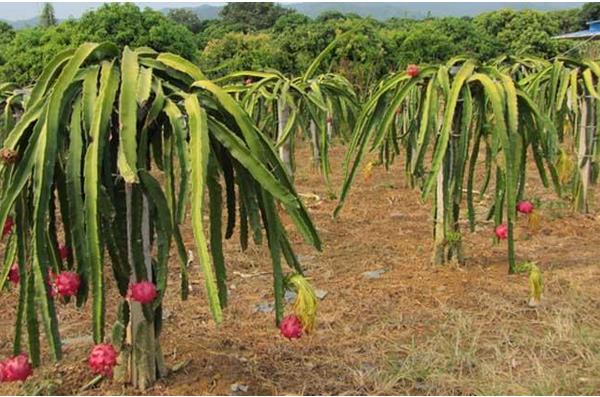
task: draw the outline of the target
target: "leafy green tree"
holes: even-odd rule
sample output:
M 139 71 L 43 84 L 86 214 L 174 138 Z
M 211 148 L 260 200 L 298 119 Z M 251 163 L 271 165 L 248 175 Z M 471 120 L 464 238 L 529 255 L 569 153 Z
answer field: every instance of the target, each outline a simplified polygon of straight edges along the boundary
M 309 66 L 318 54 L 325 49 L 330 42 L 334 39 L 336 33 L 333 25 L 325 23 L 319 24 L 310 20 L 310 23 L 293 26 L 289 24 L 286 29 L 279 32 L 274 38 L 275 44 L 280 50 L 276 55 L 279 58 L 277 62 L 280 66 L 279 70 L 287 74 L 298 75 Z
M 310 18 L 302 14 L 298 13 L 288 13 L 278 18 L 274 25 L 272 29 L 274 33 L 280 33 L 296 29 L 311 22 Z
M 501 10 L 479 15 L 474 20 L 476 24 L 490 35 L 497 38 L 497 45 L 500 53 L 519 55 L 534 55 L 544 57 L 551 57 L 556 55 L 567 47 L 564 43 L 551 38 L 560 33 L 560 27 L 556 19 L 547 13 L 532 10 L 516 11 L 508 9 Z
M 210 41 L 215 40 L 221 39 L 226 34 L 232 32 L 240 32 L 235 27 L 228 24 L 223 23 L 223 21 L 219 19 L 215 19 L 211 20 L 207 20 L 203 21 L 203 25 L 201 30 L 196 36 L 196 42 L 200 51 L 202 51 Z
M 162 52 L 172 52 L 191 60 L 195 56 L 196 47 L 193 35 L 183 26 L 176 23 L 159 12 L 147 8 L 142 11 L 135 5 L 131 3 L 119 4 L 106 4 L 98 10 L 85 14 L 78 23 L 78 33 L 87 41 L 103 41 L 108 40 L 122 48 L 126 45 L 135 46 L 148 46 Z
M 394 68 L 391 55 L 388 51 L 389 48 L 385 42 L 385 37 L 381 33 L 381 24 L 373 19 L 364 19 L 360 28 L 354 30 L 356 25 L 355 20 L 350 18 L 334 21 L 334 30 L 347 31 L 353 30 L 352 34 L 345 36 L 335 48 L 331 55 L 330 60 L 333 69 L 347 78 L 356 88 L 360 92 L 365 92 L 380 77 Z
M 357 20 L 339 13 L 339 17 L 318 19 L 304 24 L 297 23 L 293 20 L 286 24 L 292 17 L 284 17 L 276 24 L 276 44 L 280 50 L 276 55 L 281 58 L 277 63 L 285 73 L 294 74 L 299 74 L 311 64 L 313 59 L 326 48 L 338 33 L 346 32 L 352 30 L 353 34 L 344 37 L 333 51 L 327 53 L 326 58 L 319 66 L 319 72 L 324 73 L 330 71 L 339 72 L 356 86 L 359 91 L 365 89 L 377 78 L 394 68 L 393 55 L 396 47 L 388 31 L 383 30 L 383 24 L 372 19 L 361 20 L 361 26 L 357 28 Z
M 111 3 L 83 15 L 80 20 L 69 20 L 45 29 L 39 28 L 24 29 L 17 31 L 13 40 L 1 49 L 5 62 L 0 67 L 0 81 L 12 81 L 22 86 L 32 83 L 41 72 L 44 64 L 48 62 L 59 52 L 68 48 L 73 48 L 85 42 L 111 42 L 122 48 L 127 45 L 138 47 L 147 46 L 163 52 L 171 52 L 189 59 L 195 59 L 197 45 L 194 34 L 185 27 L 173 21 L 159 12 L 148 9 L 141 11 L 134 3 L 120 4 Z
M 213 76 L 220 76 L 240 70 L 261 70 L 267 68 L 276 68 L 279 66 L 277 61 L 279 49 L 273 43 L 272 36 L 267 33 L 247 34 L 236 32 L 231 32 L 224 35 L 222 38 L 209 41 L 205 48 L 199 55 L 199 63 L 202 69 Z
M 242 2 L 238 3 L 229 3 L 221 10 L 220 15 L 224 23 L 236 26 L 240 31 L 247 32 L 271 28 L 280 17 L 284 15 L 294 13 L 294 11 L 271 2 Z
M 600 18 L 600 3 L 594 2 L 589 3 L 585 3 L 582 7 L 580 13 L 580 27 L 585 27 L 587 22 L 599 20 Z
M 7 36 L 11 39 L 14 35 L 14 31 L 11 25 L 6 22 L 2 21 L 0 21 L 0 40 L 5 43 Z
M 469 18 L 446 18 L 421 21 L 406 19 L 393 19 L 383 23 L 368 18 L 357 20 L 355 16 L 338 13 L 325 13 L 314 21 L 302 25 L 293 20 L 287 23 L 287 17 L 282 18 L 272 30 L 277 33 L 276 39 L 278 47 L 282 50 L 276 55 L 284 57 L 279 62 L 283 70 L 290 73 L 299 73 L 332 40 L 336 33 L 356 29 L 353 35 L 349 37 L 330 56 L 329 62 L 323 63 L 331 66 L 331 70 L 342 74 L 357 86 L 358 91 L 364 91 L 375 81 L 391 71 L 405 67 L 410 63 L 437 62 L 444 61 L 453 56 L 465 53 L 475 58 L 487 59 L 497 55 L 495 38 L 480 28 Z
M 47 28 L 53 26 L 57 25 L 57 21 L 55 15 L 54 8 L 51 3 L 45 3 L 40 16 L 39 21 L 39 25 L 42 27 Z
M 370 85 L 391 71 L 405 68 L 408 63 L 432 63 L 441 62 L 460 54 L 484 61 L 505 54 L 551 57 L 569 48 L 568 43 L 551 39 L 557 34 L 578 29 L 582 19 L 594 19 L 595 4 L 589 3 L 584 8 L 588 16 L 582 17 L 579 9 L 566 10 L 547 13 L 527 10 L 521 11 L 505 9 L 483 14 L 475 18 L 462 17 L 430 18 L 423 20 L 404 18 L 393 18 L 383 22 L 335 11 L 324 12 L 314 20 L 274 3 L 232 3 L 223 8 L 221 19 L 202 21 L 192 10 L 181 8 L 171 10 L 167 16 L 152 10 L 141 10 L 133 4 L 108 4 L 57 31 L 49 28 L 47 33 L 31 32 L 18 39 L 0 33 L 0 78 L 26 82 L 39 73 L 41 60 L 63 48 L 80 44 L 85 41 L 111 41 L 119 46 L 148 46 L 181 55 L 188 59 L 199 61 L 205 67 L 219 74 L 233 71 L 236 64 L 241 68 L 258 68 L 273 67 L 288 75 L 299 75 L 338 33 L 357 28 L 356 34 L 346 39 L 346 43 L 335 49 L 321 65 L 319 72 L 339 72 L 357 86 L 359 92 L 369 89 Z M 269 39 L 271 43 L 259 43 L 259 39 Z M 42 49 L 31 49 L 37 45 Z
M 193 10 L 184 8 L 169 9 L 167 16 L 175 22 L 185 26 L 194 33 L 200 32 L 203 26 L 202 20 L 198 16 Z
M 0 79 L 4 81 L 11 81 L 20 86 L 29 85 L 40 75 L 45 64 L 51 60 L 55 55 L 65 49 L 76 45 L 77 36 L 74 21 L 68 21 L 47 29 L 38 27 L 29 29 L 18 30 L 12 41 L 6 46 L 2 52 L 6 62 L 0 68 Z
M 5 49 L 10 43 L 14 39 L 15 33 L 11 25 L 3 21 L 0 21 L 0 67 L 6 62 L 5 53 Z
M 454 51 L 453 56 L 461 54 L 467 54 L 475 58 L 484 59 L 488 59 L 497 56 L 495 38 L 479 26 L 474 23 L 472 18 L 466 17 L 458 18 L 454 17 L 439 18 L 432 22 L 436 29 L 449 37 L 454 43 Z
M 418 21 L 407 19 L 395 19 L 388 21 L 383 29 L 389 37 L 382 40 L 387 44 L 390 60 L 401 70 L 411 63 L 432 63 L 444 61 L 456 55 L 468 55 L 473 58 L 488 59 L 497 55 L 496 44 L 495 40 L 492 36 L 475 24 L 471 18 L 446 17 L 446 18 L 434 18 L 424 21 Z
M 411 31 L 402 42 L 397 57 L 398 64 L 402 66 L 411 63 L 429 63 L 438 62 L 450 58 L 455 52 L 455 43 L 448 35 L 443 32 L 438 30 L 432 23 L 425 23 L 420 25 Z
M 343 13 L 338 11 L 326 11 L 322 13 L 315 19 L 315 22 L 320 23 L 326 22 L 334 20 L 342 20 L 347 19 L 347 15 Z
M 408 31 L 412 29 L 421 22 L 414 19 L 408 18 L 400 18 L 394 17 L 387 20 L 385 24 L 385 28 L 390 29 Z
M 585 22 L 582 26 L 581 15 L 581 10 L 576 8 L 572 9 L 560 10 L 549 12 L 548 15 L 558 23 L 560 33 L 566 33 L 576 31 L 586 27 Z

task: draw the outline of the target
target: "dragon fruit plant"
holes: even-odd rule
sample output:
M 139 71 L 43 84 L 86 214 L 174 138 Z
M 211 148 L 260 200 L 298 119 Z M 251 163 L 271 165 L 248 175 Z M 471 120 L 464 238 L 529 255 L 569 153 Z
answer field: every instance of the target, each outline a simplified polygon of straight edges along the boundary
M 493 198 L 486 219 L 493 219 L 495 226 L 506 224 L 506 230 L 497 237 L 507 239 L 509 273 L 514 272 L 515 254 L 513 227 L 517 215 L 516 206 L 523 194 L 525 183 L 525 167 L 529 153 L 534 153 L 542 178 L 546 176 L 545 166 L 554 174 L 553 147 L 546 145 L 545 137 L 554 129 L 550 120 L 541 113 L 537 105 L 504 68 L 495 64 L 481 65 L 476 61 L 458 57 L 444 64 L 424 66 L 418 69 L 411 67 L 384 78 L 364 105 L 358 118 L 345 160 L 345 178 L 334 215 L 338 215 L 364 158 L 369 151 L 378 152 L 381 163 L 387 168 L 399 154 L 405 153 L 405 172 L 410 183 L 420 189 L 422 199 L 430 199 L 433 209 L 433 249 L 432 262 L 439 265 L 452 261 L 464 263 L 462 240 L 451 244 L 454 235 L 461 234 L 461 212 L 465 212 L 471 232 L 475 230 L 476 219 L 475 198 L 488 194 Z M 482 170 L 484 177 L 480 187 L 476 185 L 476 170 Z M 492 185 L 495 191 L 487 193 Z M 485 154 L 485 161 L 479 157 Z
M 358 111 L 359 102 L 354 87 L 344 76 L 334 73 L 316 74 L 323 62 L 339 43 L 349 37 L 352 32 L 346 32 L 339 35 L 314 59 L 301 76 L 294 77 L 285 75 L 279 71 L 270 69 L 265 71 L 242 71 L 232 73 L 219 79 L 227 91 L 238 96 L 241 102 L 260 128 L 267 133 L 278 149 L 281 160 L 290 175 L 294 175 L 295 165 L 294 155 L 296 139 L 299 133 L 303 133 L 312 147 L 314 165 L 320 169 L 329 186 L 331 167 L 328 154 L 335 133 L 345 141 L 351 139 L 347 132 L 352 130 Z M 242 78 L 252 79 L 252 84 L 240 84 Z
M 577 59 L 566 57 L 557 57 L 550 61 L 524 59 L 520 66 L 530 64 L 529 75 L 521 79 L 520 86 L 538 104 L 539 108 L 552 122 L 555 127 L 544 135 L 544 143 L 549 149 L 549 157 L 556 165 L 556 172 L 551 172 L 549 176 L 560 194 L 568 193 L 567 197 L 571 200 L 575 210 L 584 213 L 589 211 L 590 187 L 598 182 L 600 158 L 600 144 L 598 138 L 598 127 L 597 123 L 600 100 L 597 84 L 600 77 L 600 64 L 597 60 L 587 59 Z M 544 175 L 542 181 L 547 184 L 548 176 Z
M 242 250 L 248 246 L 250 237 L 258 244 L 267 240 L 273 268 L 276 325 L 283 319 L 285 281 L 282 257 L 294 272 L 302 271 L 279 215 L 285 211 L 307 242 L 320 250 L 320 238 L 275 149 L 241 104 L 187 60 L 169 53 L 158 53 L 148 48 L 120 50 L 111 44 L 88 43 L 57 54 L 22 100 L 22 108 L 17 121 L 1 134 L 0 165 L 0 223 L 4 225 L 3 238 L 7 246 L 0 276 L 0 291 L 8 279 L 17 284 L 19 294 L 13 351 L 17 357 L 25 348 L 21 340 L 25 332 L 32 368 L 41 365 L 39 318 L 46 329 L 50 357 L 57 361 L 63 356 L 56 302 L 70 296 L 79 308 L 89 299 L 94 345 L 88 364 L 95 373 L 110 375 L 116 364 L 123 367 L 124 381 L 143 391 L 166 372 L 159 342 L 163 301 L 170 269 L 167 263 L 174 242 L 179 266 L 181 299 L 188 298 L 188 251 L 179 227 L 190 217 L 198 265 L 203 273 L 207 302 L 215 322 L 220 323 L 227 302 L 227 268 L 222 246 L 224 238 L 232 238 L 238 227 Z M 106 289 L 113 281 L 121 298 L 110 339 L 106 333 Z

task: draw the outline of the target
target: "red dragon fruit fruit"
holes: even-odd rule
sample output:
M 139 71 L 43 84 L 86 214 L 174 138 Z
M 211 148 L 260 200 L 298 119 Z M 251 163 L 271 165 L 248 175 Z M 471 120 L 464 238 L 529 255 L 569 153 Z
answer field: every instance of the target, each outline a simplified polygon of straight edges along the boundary
M 419 76 L 420 72 L 420 70 L 418 66 L 413 64 L 409 64 L 405 72 L 412 78 Z
M 252 78 L 247 78 L 244 80 L 244 84 L 247 85 L 247 86 L 252 84 L 253 82 Z
M 282 320 L 280 324 L 280 332 L 282 336 L 291 340 L 300 338 L 302 335 L 303 326 L 299 318 L 295 315 L 289 315 Z
M 28 355 L 24 353 L 11 358 L 4 362 L 4 365 L 2 378 L 6 381 L 23 381 L 27 379 L 33 372 L 32 367 L 29 361 Z
M 495 229 L 495 234 L 498 239 L 503 240 L 507 239 L 508 237 L 508 226 L 505 224 L 500 224 L 502 225 L 498 225 Z
M 20 280 L 20 278 L 19 269 L 17 264 L 13 264 L 9 271 L 8 276 L 8 280 L 12 282 L 14 284 L 18 284 Z
M 333 122 L 333 117 L 331 116 L 327 116 L 326 123 L 327 121 L 327 124 L 331 125 Z
M 63 262 L 67 260 L 69 256 L 70 252 L 69 246 L 68 248 L 67 246 L 60 244 L 62 245 L 59 245 L 58 249 L 61 261 Z
M 63 297 L 68 297 L 76 295 L 80 286 L 80 277 L 77 273 L 69 271 L 64 271 L 55 276 L 53 283 L 54 291 L 59 295 Z
M 534 209 L 534 204 L 529 201 L 525 200 L 519 202 L 516 207 L 517 211 L 523 214 L 528 214 L 532 213 Z
M 12 232 L 12 230 L 14 223 L 13 218 L 10 216 L 8 216 L 5 221 L 2 234 L 2 237 L 4 237 L 8 235 Z
M 128 293 L 128 297 L 132 300 L 136 301 L 142 304 L 150 303 L 157 297 L 157 293 L 156 286 L 152 283 L 148 281 L 143 281 L 130 285 Z
M 112 377 L 113 370 L 117 363 L 117 352 L 111 344 L 99 344 L 94 346 L 89 356 L 89 365 L 93 373 L 102 375 L 106 377 Z

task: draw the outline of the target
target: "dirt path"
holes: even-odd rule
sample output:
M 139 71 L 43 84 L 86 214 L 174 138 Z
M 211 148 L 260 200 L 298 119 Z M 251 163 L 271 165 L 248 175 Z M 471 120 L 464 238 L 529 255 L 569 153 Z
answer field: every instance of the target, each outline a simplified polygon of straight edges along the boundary
M 233 394 L 231 384 L 239 384 L 237 394 L 536 394 L 591 394 L 600 392 L 600 221 L 597 213 L 587 216 L 571 214 L 552 194 L 542 191 L 532 176 L 530 193 L 543 200 L 541 232 L 528 238 L 522 219 L 518 258 L 538 261 L 544 273 L 546 292 L 543 305 L 537 309 L 527 308 L 528 283 L 526 275 L 508 276 L 504 245 L 492 246 L 491 224 L 480 223 L 475 234 L 465 233 L 467 267 L 431 268 L 430 206 L 419 202 L 418 193 L 404 186 L 401 163 L 386 172 L 378 167 L 367 184 L 361 175 L 338 221 L 330 219 L 336 200 L 330 199 L 322 179 L 312 171 L 307 151 L 301 153 L 297 177 L 298 189 L 306 198 L 325 245 L 322 253 L 315 252 L 299 241 L 297 234 L 288 226 L 307 274 L 317 288 L 328 292 L 320 303 L 317 330 L 313 335 L 291 343 L 280 338 L 271 314 L 255 313 L 256 304 L 271 301 L 270 263 L 266 247 L 251 246 L 246 253 L 240 252 L 237 240 L 228 242 L 226 249 L 232 298 L 223 325 L 216 329 L 206 308 L 198 266 L 192 270 L 193 288 L 188 302 L 179 302 L 176 271 L 171 277 L 167 298 L 163 344 L 167 362 L 171 366 L 190 359 L 190 363 L 155 386 L 148 394 Z M 61 332 L 66 339 L 65 360 L 58 365 L 48 364 L 36 372 L 26 390 L 51 390 L 55 393 L 77 394 L 80 387 L 91 379 L 85 359 L 91 346 L 89 308 L 78 311 L 71 305 L 60 308 Z M 0 313 L 0 357 L 10 353 L 16 294 L 13 290 L 0 295 L 0 305 L 9 308 Z M 96 394 L 134 393 L 114 383 L 106 382 L 85 393 Z M 342 148 L 336 147 L 333 154 L 334 186 L 339 186 Z M 385 269 L 379 278 L 367 279 L 363 272 Z M 1 385 L 0 394 L 17 392 L 16 385 Z M 191 229 L 183 228 L 187 241 L 191 242 Z

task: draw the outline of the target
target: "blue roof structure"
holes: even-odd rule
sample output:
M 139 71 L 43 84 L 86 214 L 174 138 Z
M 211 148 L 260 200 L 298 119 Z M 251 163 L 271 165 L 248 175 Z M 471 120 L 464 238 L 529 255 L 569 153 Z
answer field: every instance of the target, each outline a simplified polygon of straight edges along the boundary
M 600 20 L 593 21 L 587 22 L 588 30 L 584 30 L 565 34 L 553 37 L 553 38 L 558 39 L 568 39 L 572 40 L 585 39 L 590 39 L 595 40 L 600 39 Z

